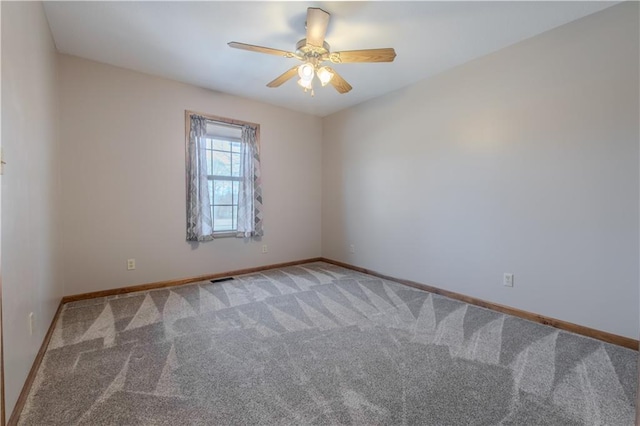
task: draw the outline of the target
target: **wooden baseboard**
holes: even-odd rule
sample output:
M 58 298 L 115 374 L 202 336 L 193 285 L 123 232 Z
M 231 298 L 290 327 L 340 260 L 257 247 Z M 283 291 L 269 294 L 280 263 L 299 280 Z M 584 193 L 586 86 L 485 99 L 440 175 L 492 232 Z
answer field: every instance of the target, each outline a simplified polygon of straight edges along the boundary
M 49 343 L 59 316 L 62 310 L 63 304 L 61 300 L 45 336 L 28 375 L 26 379 L 20 394 L 17 400 L 7 424 L 9 426 L 16 426 L 25 404 L 39 368 Z
M 5 413 L 6 409 L 5 402 L 5 389 L 4 382 L 5 378 L 4 361 L 3 333 L 2 314 L 2 287 L 1 276 L 0 279 L 0 426 L 5 426 L 6 415 Z
M 79 294 L 62 297 L 62 304 L 66 303 L 81 300 L 123 294 L 132 292 L 152 290 L 161 288 L 178 286 L 197 282 L 232 276 L 243 275 L 267 270 L 292 266 L 319 261 L 321 261 L 321 258 L 310 258 L 296 261 L 255 267 L 212 274 L 197 276 L 175 280 L 170 280 L 150 283 L 100 291 Z
M 363 273 L 402 284 L 422 290 L 444 296 L 464 302 L 539 323 L 585 336 L 638 351 L 640 341 L 625 337 L 580 325 L 533 313 L 469 296 L 412 281 L 389 276 L 364 268 L 359 267 L 330 259 L 322 258 L 322 261 Z

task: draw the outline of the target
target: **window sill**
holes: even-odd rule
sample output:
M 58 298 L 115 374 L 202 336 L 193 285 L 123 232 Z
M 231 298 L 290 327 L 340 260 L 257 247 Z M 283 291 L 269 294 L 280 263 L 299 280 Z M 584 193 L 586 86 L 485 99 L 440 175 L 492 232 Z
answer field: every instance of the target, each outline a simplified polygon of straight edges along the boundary
M 213 238 L 215 239 L 222 238 L 227 238 L 236 237 L 237 233 L 238 232 L 232 231 L 225 231 L 223 232 L 216 232 L 213 234 Z

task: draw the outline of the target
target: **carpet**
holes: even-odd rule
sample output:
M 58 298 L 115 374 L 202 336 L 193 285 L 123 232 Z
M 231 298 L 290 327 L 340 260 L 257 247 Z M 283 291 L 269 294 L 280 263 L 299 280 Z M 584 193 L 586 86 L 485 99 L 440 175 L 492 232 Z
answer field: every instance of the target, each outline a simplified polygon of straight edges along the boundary
M 174 425 L 253 424 L 458 425 L 632 425 L 634 421 L 638 352 L 428 293 L 325 263 L 319 262 L 236 277 L 233 281 L 212 284 L 208 282 L 65 304 L 18 424 L 25 425 Z

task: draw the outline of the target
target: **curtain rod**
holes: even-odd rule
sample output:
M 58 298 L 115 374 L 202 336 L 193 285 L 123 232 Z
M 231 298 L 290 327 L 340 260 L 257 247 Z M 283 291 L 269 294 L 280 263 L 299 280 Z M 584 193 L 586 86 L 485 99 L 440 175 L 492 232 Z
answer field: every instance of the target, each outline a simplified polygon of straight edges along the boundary
M 209 121 L 213 122 L 217 125 L 222 127 L 239 128 L 241 129 L 243 126 L 242 124 L 238 124 L 223 122 L 211 119 L 204 117 L 207 121 Z
M 229 118 L 218 116 L 189 110 L 185 110 L 187 116 L 195 115 L 216 123 L 218 123 L 222 126 L 225 125 L 229 127 L 240 128 L 247 126 L 254 129 L 258 130 L 260 126 L 259 124 L 240 120 L 236 120 Z

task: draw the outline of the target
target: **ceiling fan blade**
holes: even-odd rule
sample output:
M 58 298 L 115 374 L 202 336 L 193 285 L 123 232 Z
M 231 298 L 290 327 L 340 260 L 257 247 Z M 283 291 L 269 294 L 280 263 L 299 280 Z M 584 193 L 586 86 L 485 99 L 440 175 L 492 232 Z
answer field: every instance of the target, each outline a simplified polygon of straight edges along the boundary
M 294 53 L 276 49 L 254 45 L 236 42 L 229 42 L 228 45 L 233 48 L 251 51 L 261 53 L 270 54 L 290 58 L 297 57 Z
M 330 62 L 338 63 L 374 62 L 392 62 L 396 56 L 395 50 L 392 48 L 381 48 L 377 49 L 357 50 L 348 51 L 334 52 L 329 55 Z
M 313 8 L 309 7 L 307 11 L 306 30 L 307 28 L 306 37 L 306 43 L 318 47 L 322 47 L 329 22 L 330 14 L 323 10 L 318 8 Z
M 343 94 L 348 92 L 352 90 L 352 86 L 333 69 L 327 66 L 329 72 L 333 73 L 333 76 L 329 83 L 340 93 Z
M 267 87 L 275 88 L 280 86 L 284 83 L 292 78 L 297 75 L 298 71 L 298 66 L 295 66 L 282 74 L 272 81 L 267 84 Z

